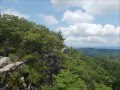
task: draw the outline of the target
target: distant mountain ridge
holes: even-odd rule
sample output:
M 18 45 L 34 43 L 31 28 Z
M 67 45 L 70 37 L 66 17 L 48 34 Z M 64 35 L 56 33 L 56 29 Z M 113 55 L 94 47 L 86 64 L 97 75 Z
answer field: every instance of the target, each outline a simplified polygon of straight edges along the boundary
M 120 50 L 120 46 L 96 46 L 94 47 L 74 47 L 77 49 L 85 48 L 94 49 L 110 49 L 115 50 L 113 49 L 118 50 Z
M 81 48 L 77 49 L 77 50 L 89 56 L 94 57 L 102 57 L 112 59 L 116 59 L 116 57 L 119 61 L 120 57 L 120 50 L 116 49 L 103 49 L 89 48 Z

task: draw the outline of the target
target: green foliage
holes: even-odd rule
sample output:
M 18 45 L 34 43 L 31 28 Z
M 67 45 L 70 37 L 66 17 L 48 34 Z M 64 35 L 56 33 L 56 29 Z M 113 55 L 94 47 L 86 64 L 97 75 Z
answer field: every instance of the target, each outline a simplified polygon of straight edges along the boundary
M 55 77 L 56 79 L 54 83 L 55 89 L 56 90 L 85 90 L 85 85 L 84 81 L 80 78 L 79 79 L 79 75 L 75 74 L 72 74 L 70 71 L 66 70 L 61 70 L 60 74 L 59 74 L 56 76 Z
M 12 62 L 18 61 L 18 57 L 14 54 L 9 54 L 9 56 L 8 56 Z
M 97 84 L 96 82 L 95 87 L 96 89 L 94 90 L 112 90 L 112 88 L 108 87 L 103 84 Z
M 6 15 L 1 15 L 0 18 L 0 38 L 1 36 L 0 41 L 0 45 L 3 49 L 3 54 L 6 56 L 8 56 L 9 52 L 11 48 L 15 51 L 15 47 L 18 47 L 20 43 L 18 42 L 20 42 L 22 38 L 21 37 L 24 32 L 28 30 L 32 27 L 33 27 L 32 23 L 31 23 L 26 20 L 22 18 L 18 19 L 20 18 L 14 16 L 8 15 L 4 14 Z

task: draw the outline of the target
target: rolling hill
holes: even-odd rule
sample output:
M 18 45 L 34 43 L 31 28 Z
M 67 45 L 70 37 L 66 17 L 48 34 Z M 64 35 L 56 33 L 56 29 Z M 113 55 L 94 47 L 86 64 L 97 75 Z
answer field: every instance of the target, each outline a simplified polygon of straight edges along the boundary
M 77 50 L 89 56 L 94 57 L 103 57 L 111 60 L 115 59 L 113 60 L 119 60 L 120 58 L 120 50 L 116 49 L 103 49 L 89 48 L 81 48 L 77 49 Z

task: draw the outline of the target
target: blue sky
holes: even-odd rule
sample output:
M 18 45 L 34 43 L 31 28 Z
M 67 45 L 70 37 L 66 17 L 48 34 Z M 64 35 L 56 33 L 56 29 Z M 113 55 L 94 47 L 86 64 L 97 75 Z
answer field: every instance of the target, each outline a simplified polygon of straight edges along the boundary
M 86 47 L 105 46 L 119 46 L 119 40 L 120 18 L 120 14 L 119 10 L 120 6 L 119 4 L 119 0 L 105 0 L 107 1 L 101 0 L 76 0 L 51 0 L 1 0 L 0 3 L 0 11 L 3 15 L 3 13 L 16 15 L 20 17 L 23 17 L 38 24 L 42 24 L 47 26 L 48 27 L 52 30 L 57 31 L 61 30 L 63 34 L 66 39 L 65 41 L 66 45 L 76 47 Z

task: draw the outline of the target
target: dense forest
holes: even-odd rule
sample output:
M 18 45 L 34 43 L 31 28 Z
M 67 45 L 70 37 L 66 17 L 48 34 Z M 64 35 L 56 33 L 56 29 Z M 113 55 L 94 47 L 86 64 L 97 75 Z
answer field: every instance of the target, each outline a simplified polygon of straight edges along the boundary
M 68 47 L 64 45 L 64 39 L 61 33 L 62 32 L 53 32 L 49 30 L 50 29 L 42 25 L 38 25 L 23 18 L 20 18 L 16 16 L 4 14 L 5 15 L 0 15 L 0 58 L 5 57 L 9 58 L 9 63 L 7 63 L 8 65 L 12 63 L 22 63 L 18 65 L 15 64 L 14 67 L 13 67 L 9 69 L 5 69 L 6 65 L 4 62 L 4 64 L 0 64 L 0 90 L 120 90 L 120 62 L 115 62 L 111 60 L 110 61 L 105 59 L 106 58 L 96 58 L 90 57 L 80 52 L 73 48 Z

